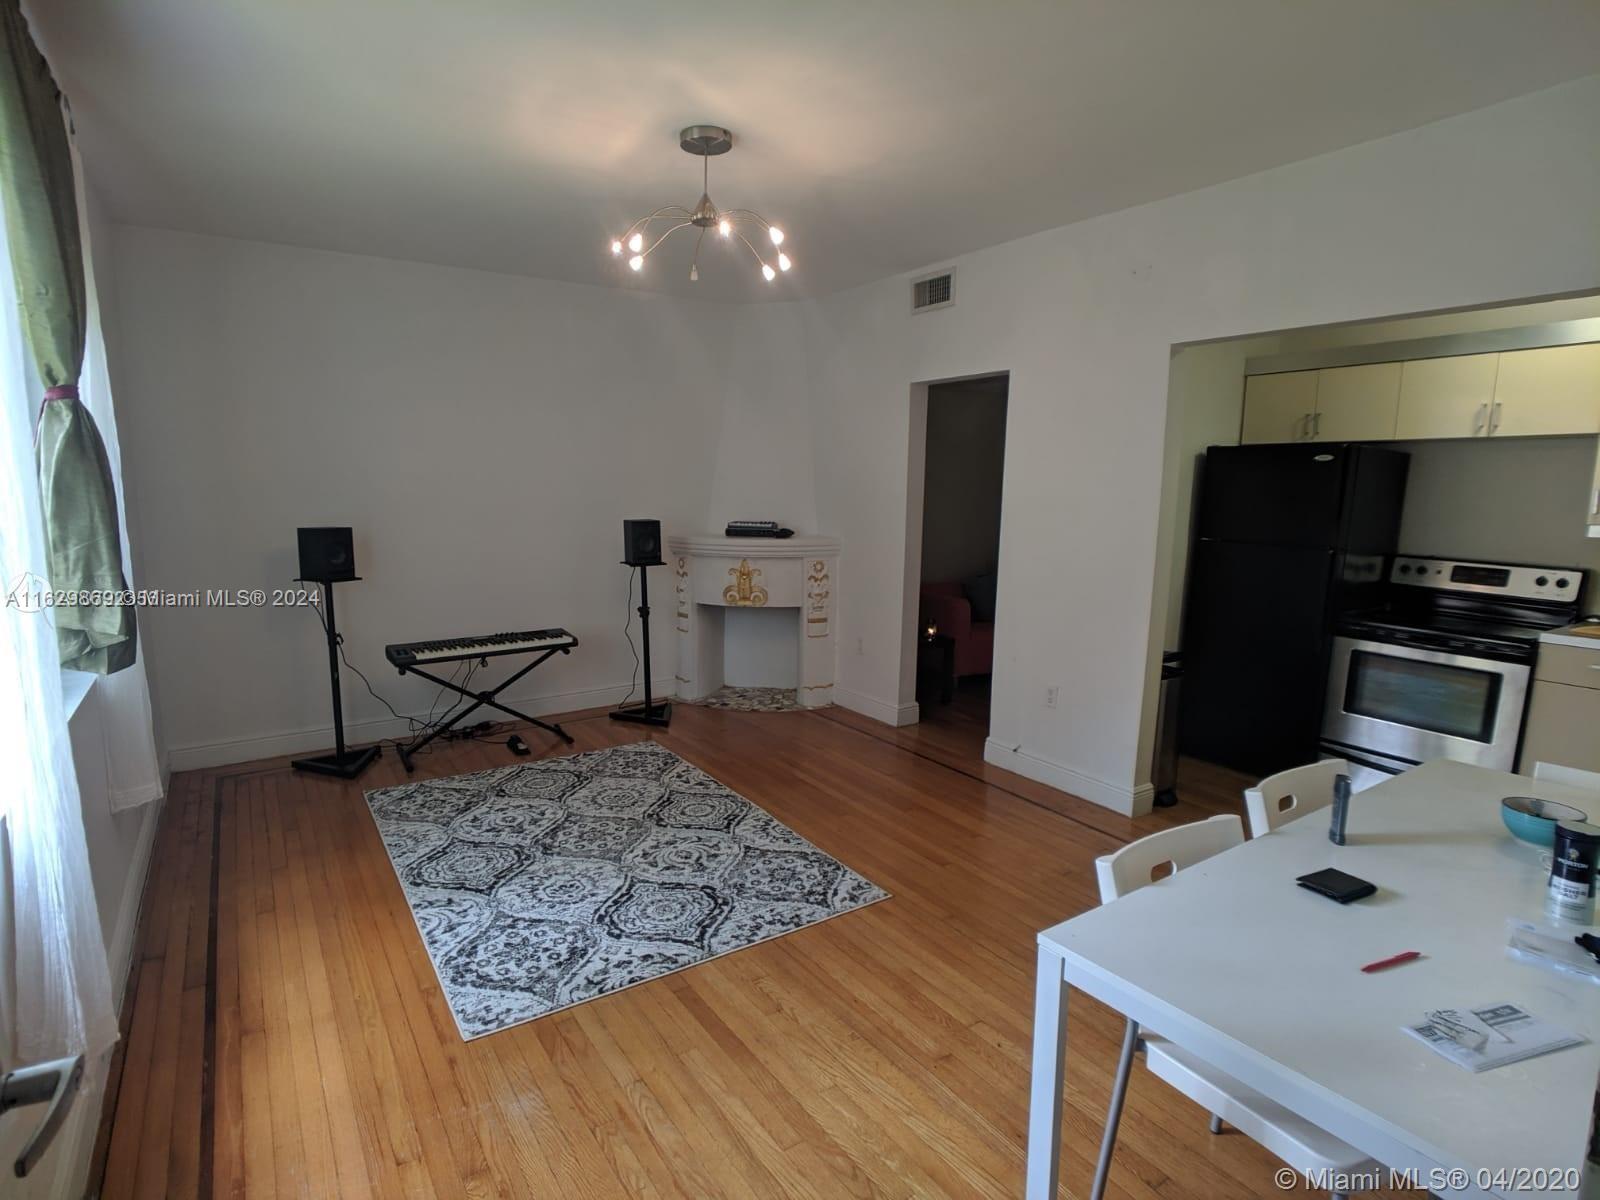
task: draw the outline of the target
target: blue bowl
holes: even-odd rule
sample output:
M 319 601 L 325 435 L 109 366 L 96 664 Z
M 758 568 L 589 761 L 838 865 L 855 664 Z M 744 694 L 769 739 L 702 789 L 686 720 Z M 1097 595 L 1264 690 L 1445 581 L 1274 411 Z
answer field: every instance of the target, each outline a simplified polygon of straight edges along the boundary
M 1588 814 L 1571 806 L 1548 800 L 1526 796 L 1508 796 L 1501 801 L 1501 815 L 1506 828 L 1516 839 L 1547 849 L 1552 849 L 1556 824 L 1561 821 L 1588 821 Z

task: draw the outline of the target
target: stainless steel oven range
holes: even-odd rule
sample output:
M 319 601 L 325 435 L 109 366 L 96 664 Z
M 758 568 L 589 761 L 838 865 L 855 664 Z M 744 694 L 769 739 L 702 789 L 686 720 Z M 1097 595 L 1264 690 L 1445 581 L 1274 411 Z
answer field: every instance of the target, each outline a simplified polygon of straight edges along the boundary
M 1322 729 L 1321 753 L 1350 760 L 1358 789 L 1434 758 L 1450 758 L 1508 771 L 1514 767 L 1540 631 L 1570 623 L 1579 616 L 1584 577 L 1582 569 L 1459 561 L 1399 556 L 1390 567 L 1388 600 L 1383 608 L 1345 614 L 1336 623 Z

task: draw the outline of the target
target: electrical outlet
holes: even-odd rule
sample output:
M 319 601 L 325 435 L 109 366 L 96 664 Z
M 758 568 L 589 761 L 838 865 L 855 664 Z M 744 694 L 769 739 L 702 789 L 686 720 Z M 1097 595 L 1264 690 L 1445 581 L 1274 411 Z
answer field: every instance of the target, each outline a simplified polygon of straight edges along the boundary
M 1044 705 L 1048 709 L 1056 709 L 1059 697 L 1059 686 L 1052 685 L 1046 688 Z

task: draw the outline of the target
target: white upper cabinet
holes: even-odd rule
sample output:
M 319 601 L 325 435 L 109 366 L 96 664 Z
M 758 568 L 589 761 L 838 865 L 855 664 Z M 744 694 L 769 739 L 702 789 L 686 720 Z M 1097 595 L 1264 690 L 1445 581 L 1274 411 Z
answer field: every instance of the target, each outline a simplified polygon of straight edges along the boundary
M 1318 373 L 1315 414 L 1312 423 L 1312 440 L 1324 442 L 1358 442 L 1392 440 L 1395 436 L 1402 372 L 1402 363 L 1391 362 L 1322 369 Z
M 1501 352 L 1489 424 L 1491 434 L 1498 436 L 1527 436 L 1600 433 L 1600 343 Z
M 1600 434 L 1600 342 L 1368 364 L 1247 376 L 1241 440 L 1245 443 L 1312 441 L 1337 442 Z
M 1315 370 L 1251 376 L 1246 379 L 1244 409 L 1241 439 L 1242 444 L 1286 442 L 1308 440 L 1316 409 L 1318 374 Z
M 1470 355 L 1405 361 L 1401 378 L 1396 439 L 1436 439 L 1487 436 L 1500 357 L 1499 353 Z

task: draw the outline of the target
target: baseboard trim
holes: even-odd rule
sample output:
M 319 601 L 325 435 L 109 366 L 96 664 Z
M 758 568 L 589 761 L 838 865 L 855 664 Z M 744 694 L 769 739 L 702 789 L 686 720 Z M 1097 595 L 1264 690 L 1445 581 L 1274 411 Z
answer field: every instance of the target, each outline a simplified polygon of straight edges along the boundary
M 1146 783 L 1130 788 L 1108 782 L 1072 766 L 1056 762 L 1032 752 L 998 742 L 992 737 L 985 740 L 984 761 L 1087 800 L 1126 816 L 1142 816 L 1153 807 L 1154 789 L 1152 784 Z
M 150 868 L 154 840 L 165 804 L 163 799 L 155 799 L 141 809 L 142 826 L 119 904 L 117 924 L 107 951 L 114 996 L 114 1007 L 120 1013 L 131 969 L 136 935 Z
M 856 692 L 835 685 L 833 689 L 834 702 L 845 708 L 890 726 L 898 727 L 916 724 L 920 718 L 920 707 L 916 703 L 906 704 L 893 704 Z
M 326 749 L 333 744 L 332 724 L 326 726 L 168 748 L 167 765 L 172 772 L 209 768 Z M 538 716 L 620 703 L 632 689 L 638 699 L 641 690 L 624 683 L 599 688 L 505 698 L 508 705 Z M 410 728 L 405 720 L 385 719 L 345 724 L 347 743 L 355 745 L 404 736 Z M 676 695 L 676 683 L 669 676 L 652 684 L 654 697 L 664 698 Z M 504 715 L 488 710 L 486 719 L 501 719 Z M 427 713 L 418 713 L 416 719 L 424 719 Z

